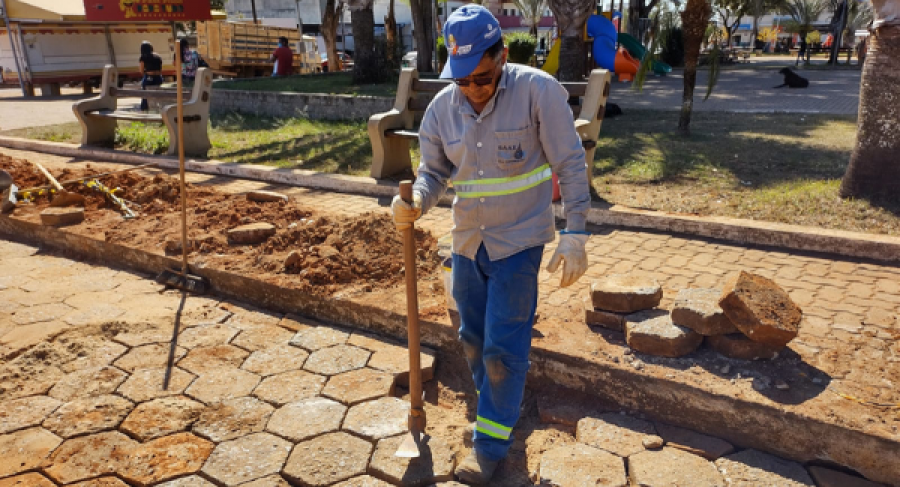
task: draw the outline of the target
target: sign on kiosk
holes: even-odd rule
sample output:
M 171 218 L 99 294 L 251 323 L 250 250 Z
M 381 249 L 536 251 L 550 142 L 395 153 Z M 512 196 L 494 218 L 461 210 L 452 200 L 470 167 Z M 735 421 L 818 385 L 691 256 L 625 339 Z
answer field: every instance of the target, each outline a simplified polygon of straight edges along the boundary
M 211 16 L 210 0 L 84 0 L 86 17 L 86 21 L 101 21 L 105 22 L 114 21 L 177 21 L 210 20 Z

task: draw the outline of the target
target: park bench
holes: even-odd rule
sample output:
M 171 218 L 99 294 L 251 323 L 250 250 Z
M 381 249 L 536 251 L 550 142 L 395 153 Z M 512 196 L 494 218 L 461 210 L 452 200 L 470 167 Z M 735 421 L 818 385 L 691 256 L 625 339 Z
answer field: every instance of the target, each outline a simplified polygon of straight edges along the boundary
M 176 90 L 155 90 L 123 89 L 117 87 L 117 68 L 108 64 L 104 69 L 99 97 L 79 101 L 73 104 L 73 110 L 82 127 L 82 135 L 81 144 L 86 145 L 108 145 L 113 143 L 118 120 L 148 123 L 160 123 L 167 127 L 169 138 L 168 155 L 176 155 L 178 146 Z M 183 113 L 184 121 L 184 142 L 185 154 L 196 157 L 205 157 L 211 146 L 208 135 L 208 128 L 212 82 L 212 72 L 207 68 L 201 68 L 197 71 L 194 86 L 184 93 Z M 118 109 L 118 98 L 137 97 L 164 103 L 158 113 L 150 113 Z
M 373 159 L 370 175 L 374 178 L 385 178 L 411 169 L 410 141 L 418 139 L 417 124 L 436 93 L 452 82 L 451 80 L 419 80 L 416 68 L 404 68 L 399 79 L 394 108 L 387 112 L 373 115 L 368 122 L 368 132 L 373 152 Z M 611 76 L 607 70 L 595 69 L 590 74 L 587 82 L 572 82 L 562 83 L 570 95 L 569 102 L 573 112 L 573 122 L 585 148 L 587 161 L 592 161 L 605 111 L 605 106 L 609 95 Z

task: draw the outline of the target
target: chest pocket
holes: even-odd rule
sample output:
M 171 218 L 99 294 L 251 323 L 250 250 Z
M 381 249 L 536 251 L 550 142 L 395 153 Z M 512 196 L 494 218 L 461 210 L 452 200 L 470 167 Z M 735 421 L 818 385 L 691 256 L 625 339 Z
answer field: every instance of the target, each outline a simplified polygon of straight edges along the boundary
M 532 157 L 535 149 L 535 142 L 532 136 L 529 128 L 512 131 L 499 131 L 495 133 L 496 141 L 496 160 L 501 169 L 505 171 L 515 171 L 519 169 L 524 165 L 525 161 Z

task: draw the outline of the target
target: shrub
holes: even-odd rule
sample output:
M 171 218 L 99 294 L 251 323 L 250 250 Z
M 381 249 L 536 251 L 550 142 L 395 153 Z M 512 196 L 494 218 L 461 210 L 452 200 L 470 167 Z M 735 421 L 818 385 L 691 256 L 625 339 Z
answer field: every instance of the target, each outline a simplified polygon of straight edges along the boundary
M 448 52 L 443 35 L 438 37 L 437 46 L 438 44 L 438 58 L 439 62 L 442 66 L 447 63 L 448 56 Z
M 534 54 L 537 44 L 537 39 L 533 37 L 529 34 L 524 32 L 511 33 L 505 36 L 506 44 L 509 50 L 508 57 L 510 62 L 521 64 L 528 64 Z

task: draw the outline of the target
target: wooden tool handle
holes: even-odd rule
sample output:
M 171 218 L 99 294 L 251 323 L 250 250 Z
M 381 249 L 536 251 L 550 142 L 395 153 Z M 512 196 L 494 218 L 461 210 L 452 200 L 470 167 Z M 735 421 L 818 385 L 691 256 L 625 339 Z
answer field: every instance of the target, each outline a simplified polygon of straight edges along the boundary
M 31 161 L 50 181 L 53 186 L 59 191 L 63 191 L 63 188 L 57 180 L 40 164 L 34 161 Z
M 416 255 L 414 225 L 410 224 L 408 228 L 403 231 L 404 257 L 407 299 L 408 335 L 408 343 L 410 367 L 410 373 L 409 378 L 411 411 L 410 422 L 418 421 L 423 430 L 425 426 L 424 405 L 422 389 L 420 354 L 420 333 L 418 311 L 416 267 Z M 412 188 L 413 182 L 407 180 L 400 183 L 400 197 L 411 205 L 413 201 Z

